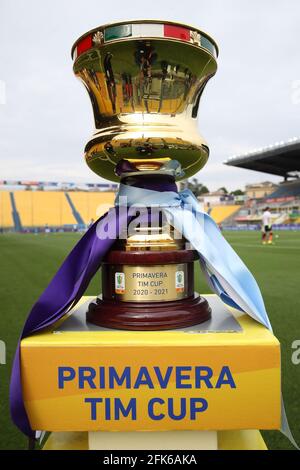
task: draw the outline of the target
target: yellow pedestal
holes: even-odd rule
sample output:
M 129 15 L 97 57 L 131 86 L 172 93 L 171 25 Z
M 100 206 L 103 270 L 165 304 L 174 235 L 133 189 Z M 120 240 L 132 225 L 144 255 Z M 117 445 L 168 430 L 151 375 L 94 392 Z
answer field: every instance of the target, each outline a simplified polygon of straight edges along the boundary
M 242 430 L 238 431 L 218 431 L 218 450 L 267 450 L 266 445 L 259 431 L 255 430 Z M 51 433 L 42 450 L 87 450 L 89 449 L 87 432 L 60 432 L 58 433 Z M 177 436 L 173 443 L 172 449 L 168 450 L 175 450 L 179 449 L 182 436 L 182 432 L 178 431 Z M 111 433 L 111 445 L 107 449 L 111 450 L 115 448 L 113 444 L 114 434 L 116 433 Z M 118 447 L 118 450 L 122 450 L 126 449 L 131 450 L 136 450 L 132 446 L 126 447 Z M 145 445 L 142 449 L 149 450 L 147 446 L 148 436 L 145 436 Z M 198 449 L 194 445 L 193 450 Z M 161 445 L 158 449 L 162 449 Z M 142 434 L 140 433 L 133 433 L 136 434 Z
M 272 333 L 249 317 L 236 311 L 228 311 L 217 297 L 206 296 L 212 307 L 214 319 L 219 318 L 218 327 L 213 323 L 180 330 L 154 332 L 120 331 L 97 328 L 87 330 L 85 321 L 80 325 L 80 315 L 86 311 L 83 303 L 90 299 L 85 297 L 72 313 L 72 317 L 66 316 L 60 324 L 51 329 L 22 340 L 21 347 L 22 381 L 25 404 L 32 428 L 58 432 L 65 431 L 193 431 L 257 429 L 280 429 L 280 345 Z M 220 442 L 230 442 L 222 437 Z M 246 435 L 244 430 L 238 437 Z

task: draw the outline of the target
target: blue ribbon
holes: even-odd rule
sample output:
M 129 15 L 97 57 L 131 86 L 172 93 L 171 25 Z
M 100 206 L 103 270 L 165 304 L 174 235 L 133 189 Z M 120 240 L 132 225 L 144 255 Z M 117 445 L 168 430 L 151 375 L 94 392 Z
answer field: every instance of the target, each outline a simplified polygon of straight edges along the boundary
M 223 236 L 214 220 L 207 214 L 201 210 L 199 203 L 191 191 L 187 189 L 178 193 L 170 191 L 159 192 L 121 184 L 115 202 L 116 206 L 124 203 L 130 206 L 161 207 L 170 224 L 174 226 L 191 244 L 198 253 L 200 258 L 200 264 L 208 283 L 211 288 L 221 299 L 224 303 L 249 315 L 272 331 L 272 327 L 266 311 L 263 299 L 257 283 L 249 270 Z M 289 426 L 285 410 L 283 398 L 281 398 L 281 431 L 297 449 L 299 449 L 294 439 Z

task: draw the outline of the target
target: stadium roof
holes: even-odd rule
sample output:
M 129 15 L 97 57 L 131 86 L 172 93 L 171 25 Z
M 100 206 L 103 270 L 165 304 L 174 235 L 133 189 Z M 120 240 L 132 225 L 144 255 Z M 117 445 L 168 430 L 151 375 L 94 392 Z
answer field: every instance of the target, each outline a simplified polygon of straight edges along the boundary
M 300 138 L 293 138 L 286 142 L 279 142 L 264 148 L 255 149 L 254 151 L 246 153 L 242 155 L 236 155 L 231 157 L 223 163 L 227 165 L 277 175 L 285 177 L 290 176 L 294 173 L 300 171 Z

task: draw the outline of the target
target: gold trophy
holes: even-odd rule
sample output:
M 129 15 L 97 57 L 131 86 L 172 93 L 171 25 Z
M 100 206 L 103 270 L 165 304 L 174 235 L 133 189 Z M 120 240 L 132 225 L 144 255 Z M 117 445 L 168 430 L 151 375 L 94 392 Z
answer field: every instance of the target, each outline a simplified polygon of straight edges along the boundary
M 168 21 L 142 20 L 140 21 L 122 22 L 101 26 L 81 36 L 75 43 L 72 49 L 75 75 L 84 83 L 92 102 L 96 129 L 85 148 L 85 160 L 93 172 L 106 179 L 120 182 L 124 185 L 157 190 L 177 190 L 175 182 L 192 176 L 204 166 L 209 156 L 209 148 L 197 130 L 197 116 L 200 99 L 206 83 L 216 72 L 218 51 L 216 43 L 206 33 L 189 26 Z M 153 330 L 177 328 L 198 324 L 210 318 L 211 311 L 207 301 L 194 291 L 194 261 L 198 259 L 198 254 L 186 245 L 184 238 L 176 236 L 174 229 L 163 221 L 152 227 L 139 227 L 126 239 L 118 239 L 106 257 L 102 267 L 102 296 L 89 306 L 86 320 L 101 326 L 123 329 Z

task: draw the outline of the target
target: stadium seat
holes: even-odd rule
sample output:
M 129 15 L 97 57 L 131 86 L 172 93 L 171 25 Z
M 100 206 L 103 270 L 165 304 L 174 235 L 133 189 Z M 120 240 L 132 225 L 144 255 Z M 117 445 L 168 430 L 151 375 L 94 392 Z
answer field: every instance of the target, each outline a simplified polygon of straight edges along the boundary
M 12 214 L 12 208 L 10 198 L 9 191 L 1 191 L 0 194 L 0 227 L 3 228 L 12 228 L 14 225 Z
M 294 182 L 290 182 L 282 184 L 276 191 L 268 195 L 266 199 L 273 199 L 291 197 L 295 197 L 300 196 L 300 182 L 296 182 L 292 181 Z
M 224 222 L 227 218 L 231 216 L 240 209 L 240 206 L 234 205 L 219 205 L 221 206 L 216 206 L 211 209 L 210 215 L 214 220 L 217 224 Z
M 72 200 L 77 210 L 86 224 L 89 223 L 91 219 L 96 219 L 105 213 L 108 209 L 114 205 L 115 193 L 113 192 L 78 192 L 70 192 L 68 193 Z
M 91 219 L 96 219 L 105 213 L 113 205 L 115 197 L 115 192 L 83 192 L 85 191 L 68 192 L 71 202 L 67 200 L 65 192 L 61 191 L 30 191 L 20 190 L 13 193 L 17 211 L 18 211 L 23 228 L 38 227 L 42 227 L 47 224 L 50 227 L 57 227 L 78 224 L 71 208 L 72 203 L 76 210 L 83 220 L 85 224 L 89 223 Z M 12 208 L 9 191 L 4 191 L 0 193 L 0 227 L 7 228 L 14 227 L 14 223 L 12 215 Z
M 63 191 L 14 191 L 16 206 L 20 216 L 23 227 L 40 227 L 46 224 L 50 226 L 59 226 L 77 224 Z

